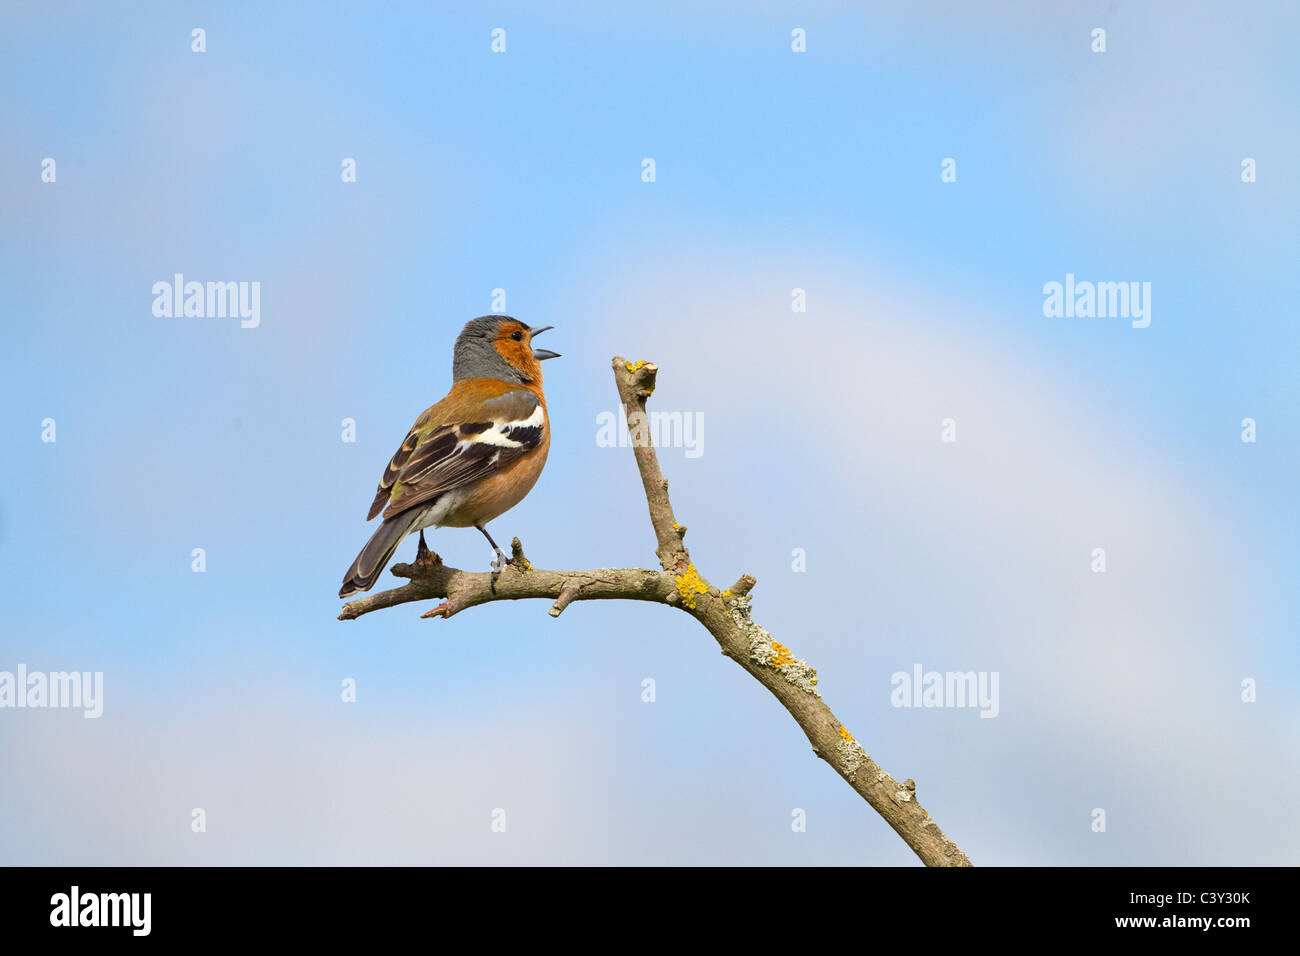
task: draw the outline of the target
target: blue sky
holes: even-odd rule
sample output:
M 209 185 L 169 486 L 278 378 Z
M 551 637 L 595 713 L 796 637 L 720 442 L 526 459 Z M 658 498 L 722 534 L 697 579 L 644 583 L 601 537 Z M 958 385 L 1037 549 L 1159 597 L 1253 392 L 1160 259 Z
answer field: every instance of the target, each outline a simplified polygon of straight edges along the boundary
M 23 769 L 0 786 L 0 861 L 19 863 L 916 863 L 900 840 L 819 760 L 792 721 L 685 616 L 635 604 L 581 603 L 552 621 L 541 602 L 493 605 L 431 623 L 414 606 L 337 623 L 337 582 L 371 529 L 362 521 L 380 471 L 415 416 L 447 390 L 454 334 L 505 288 L 508 312 L 552 331 L 546 385 L 555 437 L 545 475 L 526 501 L 491 526 L 498 540 L 521 536 L 534 563 L 556 568 L 653 564 L 653 543 L 630 450 L 598 446 L 596 416 L 615 407 L 609 356 L 654 359 L 662 369 L 652 408 L 703 416 L 704 454 L 660 453 L 698 565 L 719 584 L 755 573 L 754 617 L 819 670 L 827 702 L 885 769 L 917 781 L 919 799 L 977 864 L 1295 863 L 1298 846 L 1283 816 L 1300 795 L 1291 743 L 1297 729 L 1297 234 L 1295 9 L 1290 5 L 1063 4 L 727 5 L 448 7 L 399 1 L 382 9 L 9 3 L 0 15 L 0 312 L 4 319 L 0 564 L 10 587 L 0 669 L 104 671 L 105 715 L 0 709 L 0 762 Z M 890 707 L 891 673 L 927 669 L 1000 673 L 1000 715 Z M 179 272 L 199 281 L 260 281 L 261 323 L 153 316 L 151 286 Z M 1043 285 L 1069 273 L 1086 280 L 1151 282 L 1153 322 L 1042 316 Z M 490 558 L 476 532 L 444 530 L 430 542 L 453 565 L 480 569 Z M 1107 548 L 1107 574 L 1088 570 L 1093 547 Z M 190 832 L 193 807 L 207 810 L 208 832 Z M 792 28 L 807 30 L 807 53 L 790 51 Z M 959 441 L 939 442 L 940 421 L 952 417 Z M 807 833 L 790 831 L 792 808 L 808 812 Z M 343 678 L 357 681 L 357 703 L 339 701 Z M 1241 182 L 1242 158 L 1256 159 L 1258 182 Z M 488 830 L 496 807 L 507 809 L 507 833 Z M 1244 678 L 1258 681 L 1257 703 L 1239 700 Z M 791 289 L 806 290 L 807 313 L 791 312 Z M 356 159 L 357 182 L 340 182 L 343 158 Z M 943 158 L 956 159 L 957 182 L 940 182 Z M 191 52 L 192 28 L 206 29 L 206 53 Z

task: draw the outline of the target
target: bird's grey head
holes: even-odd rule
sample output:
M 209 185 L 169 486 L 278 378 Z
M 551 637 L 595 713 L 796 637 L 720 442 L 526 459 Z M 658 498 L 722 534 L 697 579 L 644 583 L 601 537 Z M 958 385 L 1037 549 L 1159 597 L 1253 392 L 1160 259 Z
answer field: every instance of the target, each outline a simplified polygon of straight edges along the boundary
M 535 329 L 508 315 L 486 315 L 470 320 L 457 338 L 454 349 L 453 368 L 453 380 L 488 378 L 514 383 L 528 383 L 539 382 L 541 377 L 539 361 L 558 356 L 555 352 L 531 348 L 531 338 L 549 328 Z

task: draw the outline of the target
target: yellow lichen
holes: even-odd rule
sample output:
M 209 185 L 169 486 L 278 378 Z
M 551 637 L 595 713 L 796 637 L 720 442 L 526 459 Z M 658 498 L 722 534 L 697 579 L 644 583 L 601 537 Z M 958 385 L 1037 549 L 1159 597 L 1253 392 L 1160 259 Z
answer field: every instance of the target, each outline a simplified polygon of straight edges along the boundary
M 696 594 L 703 594 L 707 592 L 707 586 L 694 566 L 690 564 L 682 575 L 675 577 L 676 586 L 685 607 L 692 609 L 696 608 Z
M 633 373 L 650 363 L 645 360 L 641 360 L 634 363 L 630 362 L 625 363 L 626 368 L 629 373 Z M 653 394 L 654 388 L 653 383 L 646 388 L 645 393 L 647 396 Z
M 731 590 L 727 589 L 722 592 L 722 597 L 729 600 L 732 596 Z
M 786 664 L 793 663 L 795 659 L 789 650 L 778 642 L 773 641 L 772 645 L 775 655 L 771 658 L 769 662 L 773 668 L 779 669 Z
M 855 743 L 853 736 L 848 732 L 846 727 L 842 726 L 840 732 L 840 736 L 845 740 L 851 743 Z

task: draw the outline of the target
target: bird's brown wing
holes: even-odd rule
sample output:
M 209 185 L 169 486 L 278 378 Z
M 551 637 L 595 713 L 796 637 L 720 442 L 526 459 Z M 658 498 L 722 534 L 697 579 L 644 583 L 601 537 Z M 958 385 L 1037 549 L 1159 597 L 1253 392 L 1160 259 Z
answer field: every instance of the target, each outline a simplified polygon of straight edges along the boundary
M 370 511 L 371 519 L 382 509 L 385 519 L 446 492 L 485 477 L 539 446 L 546 428 L 545 411 L 536 395 L 526 388 L 512 388 L 486 400 L 467 401 L 455 392 L 425 412 L 416 423 L 386 469 Z
M 434 405 L 423 413 L 413 426 L 397 451 L 392 457 L 381 478 L 366 520 L 372 520 L 384 509 L 390 498 L 392 488 L 404 466 L 411 456 L 421 440 L 421 431 L 438 405 Z M 446 432 L 449 426 L 432 429 L 436 432 Z M 431 432 L 427 437 L 435 437 Z

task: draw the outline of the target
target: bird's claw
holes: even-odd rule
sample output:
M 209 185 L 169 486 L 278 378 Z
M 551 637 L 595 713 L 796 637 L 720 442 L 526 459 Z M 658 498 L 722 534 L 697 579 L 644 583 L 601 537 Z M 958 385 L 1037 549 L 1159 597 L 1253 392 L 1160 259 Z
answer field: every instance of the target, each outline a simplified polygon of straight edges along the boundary
M 495 548 L 495 557 L 490 566 L 491 570 L 491 584 L 493 591 L 500 575 L 509 562 L 506 556 L 499 548 Z

